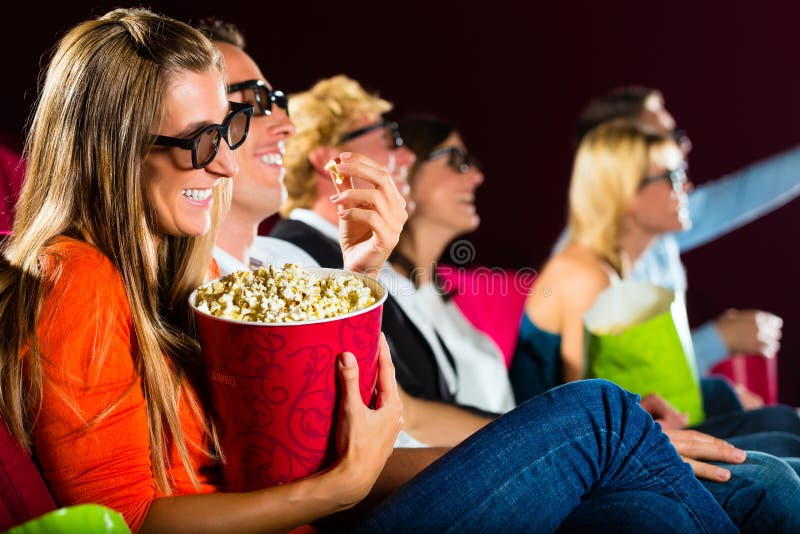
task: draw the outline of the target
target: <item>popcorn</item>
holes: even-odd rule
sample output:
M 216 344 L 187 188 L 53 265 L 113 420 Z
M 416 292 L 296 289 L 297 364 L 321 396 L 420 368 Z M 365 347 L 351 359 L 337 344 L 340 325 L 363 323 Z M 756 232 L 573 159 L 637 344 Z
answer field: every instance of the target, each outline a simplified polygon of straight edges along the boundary
M 344 181 L 344 177 L 336 168 L 337 164 L 342 163 L 338 157 L 332 159 L 328 161 L 324 167 L 324 170 L 328 171 L 335 185 L 341 185 Z
M 306 271 L 296 264 L 285 264 L 283 268 L 276 268 L 270 265 L 254 271 L 238 271 L 199 288 L 196 294 L 195 305 L 200 311 L 218 317 L 248 322 L 283 323 L 330 318 L 361 310 L 375 303 L 377 299 L 359 277 L 345 273 L 321 278 Z

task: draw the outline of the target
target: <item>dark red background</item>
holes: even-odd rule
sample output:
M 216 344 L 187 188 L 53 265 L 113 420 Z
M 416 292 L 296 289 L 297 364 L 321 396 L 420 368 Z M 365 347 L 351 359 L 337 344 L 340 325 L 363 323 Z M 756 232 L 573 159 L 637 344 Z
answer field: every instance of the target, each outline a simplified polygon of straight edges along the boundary
M 474 6 L 418 0 L 403 2 L 193 2 L 189 3 L 149 2 L 152 8 L 184 20 L 215 14 L 244 28 L 250 51 L 272 83 L 288 91 L 303 90 L 319 78 L 344 72 L 397 104 L 397 113 L 434 112 L 457 123 L 488 176 L 478 198 L 483 224 L 472 238 L 480 263 L 511 267 L 540 266 L 563 223 L 570 165 L 572 130 L 576 116 L 590 98 L 621 84 L 642 84 L 660 88 L 679 123 L 690 133 L 695 148 L 691 156 L 692 178 L 699 183 L 796 144 L 800 138 L 800 77 L 798 73 L 800 4 L 788 1 L 734 2 L 552 2 L 479 2 Z M 784 341 L 780 356 L 781 399 L 800 405 L 800 314 L 795 276 L 798 257 L 800 206 L 797 201 L 755 223 L 685 256 L 690 281 L 689 310 L 693 324 L 709 318 L 730 306 L 766 308 L 785 317 Z M 101 14 L 118 3 L 74 1 L 53 7 L 30 1 L 5 8 L 5 26 L 2 39 L 4 83 L 0 84 L 5 105 L 0 131 L 17 141 L 35 96 L 36 76 L 42 55 L 69 26 L 92 15 Z

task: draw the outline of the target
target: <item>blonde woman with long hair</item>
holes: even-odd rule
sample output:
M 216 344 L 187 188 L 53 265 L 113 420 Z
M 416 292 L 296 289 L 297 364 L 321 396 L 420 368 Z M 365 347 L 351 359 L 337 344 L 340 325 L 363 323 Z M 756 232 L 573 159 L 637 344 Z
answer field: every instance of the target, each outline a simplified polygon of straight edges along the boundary
M 630 266 L 652 240 L 661 233 L 679 231 L 687 224 L 685 163 L 680 149 L 670 137 L 650 132 L 637 123 L 624 121 L 601 125 L 585 136 L 576 153 L 569 191 L 569 222 L 570 240 L 566 247 L 546 264 L 537 279 L 526 302 L 521 344 L 529 338 L 540 347 L 540 370 L 542 385 L 546 387 L 584 378 L 583 343 L 583 316 L 590 309 L 596 298 L 616 278 L 625 277 Z M 525 389 L 525 384 L 515 384 L 516 390 Z
M 214 272 L 210 251 L 237 167 L 232 151 L 245 141 L 253 107 L 227 102 L 220 52 L 199 32 L 182 23 L 142 10 L 117 10 L 75 27 L 61 40 L 50 61 L 26 145 L 27 173 L 11 237 L 3 249 L 5 264 L 0 275 L 0 320 L 4 333 L 0 350 L 0 409 L 13 435 L 35 454 L 48 485 L 60 505 L 97 501 L 121 512 L 133 530 L 225 531 L 284 530 L 352 505 L 366 495 L 385 462 L 400 425 L 400 409 L 386 347 L 381 350 L 379 410 L 368 410 L 353 394 L 357 372 L 350 359 L 341 357 L 339 367 L 345 386 L 339 462 L 325 474 L 280 487 L 243 494 L 219 493 L 217 439 L 208 409 L 198 345 L 188 324 L 187 295 Z

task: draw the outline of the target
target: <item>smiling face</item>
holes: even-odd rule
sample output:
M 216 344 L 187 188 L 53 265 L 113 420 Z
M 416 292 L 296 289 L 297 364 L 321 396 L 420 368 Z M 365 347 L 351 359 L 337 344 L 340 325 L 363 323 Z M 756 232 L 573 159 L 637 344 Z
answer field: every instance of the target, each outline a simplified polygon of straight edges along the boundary
M 453 237 L 473 231 L 478 227 L 480 220 L 475 207 L 475 191 L 484 180 L 484 176 L 476 166 L 463 167 L 468 171 L 464 173 L 450 165 L 450 154 L 445 154 L 420 163 L 415 171 L 411 185 L 411 196 L 416 204 L 416 209 L 408 224 L 413 225 L 434 225 L 451 233 Z M 466 151 L 459 134 L 453 133 L 441 144 L 437 146 L 435 150 L 453 147 Z
M 295 128 L 285 111 L 273 103 L 271 115 L 260 114 L 252 90 L 247 89 L 229 94 L 228 98 L 232 101 L 249 103 L 255 106 L 256 112 L 252 119 L 247 142 L 235 152 L 240 171 L 233 185 L 233 195 L 229 216 L 237 217 L 245 217 L 255 224 L 277 212 L 285 196 L 282 180 L 284 174 L 283 159 L 285 152 L 285 140 L 295 133 Z M 236 46 L 222 42 L 216 42 L 217 46 L 223 54 L 226 64 L 228 86 L 249 80 L 261 80 L 271 86 L 250 56 Z
M 668 177 L 669 171 L 682 168 L 686 165 L 683 153 L 674 142 L 670 142 L 664 145 L 658 146 L 651 149 L 650 162 L 647 177 L 664 177 L 643 185 L 631 201 L 628 211 L 632 218 L 641 228 L 650 233 L 657 234 L 680 231 L 690 228 L 691 222 L 688 207 L 688 200 L 687 191 L 690 185 L 688 181 L 674 186 Z
M 192 165 L 191 151 L 173 147 L 152 146 L 142 164 L 142 180 L 145 190 L 146 199 L 155 212 L 157 231 L 162 234 L 180 236 L 196 236 L 206 234 L 210 228 L 210 209 L 212 201 L 212 190 L 218 178 L 234 176 L 238 169 L 226 141 L 222 140 L 217 155 L 209 165 L 202 169 L 195 169 Z M 184 71 L 175 75 L 166 92 L 163 105 L 165 110 L 164 117 L 157 133 L 161 135 L 182 138 L 189 138 L 205 126 L 223 123 L 229 111 L 229 106 L 219 73 L 215 71 L 197 72 Z

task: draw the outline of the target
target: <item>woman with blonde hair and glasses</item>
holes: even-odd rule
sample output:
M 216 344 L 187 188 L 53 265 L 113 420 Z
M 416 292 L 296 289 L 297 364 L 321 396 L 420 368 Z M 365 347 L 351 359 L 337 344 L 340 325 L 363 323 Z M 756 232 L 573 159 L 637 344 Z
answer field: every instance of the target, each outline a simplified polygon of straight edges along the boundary
M 576 153 L 569 193 L 568 244 L 547 263 L 537 279 L 527 300 L 511 371 L 516 400 L 522 401 L 558 384 L 579 379 L 584 376 L 583 318 L 601 292 L 616 280 L 630 277 L 632 268 L 652 243 L 664 234 L 679 232 L 691 225 L 687 194 L 690 188 L 684 151 L 672 135 L 639 121 L 619 120 L 601 124 L 584 135 Z M 695 428 L 722 438 L 773 431 L 779 431 L 800 437 L 800 419 L 794 411 L 780 405 L 745 411 L 709 411 L 709 420 Z M 684 332 L 688 349 L 692 349 L 683 291 L 676 291 L 673 310 L 679 331 Z M 778 453 L 797 449 L 795 444 Z M 779 451 L 774 448 L 765 448 L 767 452 Z
M 336 463 L 324 472 L 288 484 L 245 493 L 225 493 L 219 477 L 219 453 L 198 346 L 189 323 L 188 293 L 217 271 L 210 252 L 237 165 L 231 152 L 246 142 L 252 106 L 227 102 L 220 52 L 205 37 L 185 24 L 142 10 L 117 10 L 78 25 L 59 42 L 48 68 L 26 146 L 28 168 L 11 239 L 4 245 L 0 281 L 0 410 L 14 436 L 36 456 L 45 480 L 61 506 L 93 501 L 120 511 L 134 531 L 245 532 L 284 531 L 353 506 L 369 493 L 388 461 L 403 419 L 386 343 L 381 344 L 376 410 L 365 407 L 359 398 L 357 365 L 348 353 L 339 355 L 337 369 L 343 383 Z M 652 420 L 636 405 L 635 398 L 607 382 L 596 381 L 555 391 L 497 421 L 406 484 L 376 508 L 357 517 L 352 527 L 367 531 L 555 530 L 590 492 L 645 492 L 659 495 L 671 511 L 667 525 L 682 531 L 735 530 L 723 511 L 694 480 Z M 556 410 L 569 410 L 569 419 L 550 415 Z
M 369 491 L 384 464 L 400 425 L 400 409 L 386 347 L 381 350 L 379 409 L 368 410 L 357 395 L 357 368 L 343 355 L 338 367 L 345 385 L 339 463 L 324 474 L 292 484 L 244 494 L 220 493 L 218 444 L 208 402 L 199 347 L 189 323 L 188 294 L 216 272 L 211 257 L 217 226 L 227 208 L 232 178 L 238 169 L 232 152 L 246 141 L 253 107 L 227 101 L 222 56 L 209 40 L 186 24 L 143 10 L 117 10 L 74 27 L 59 43 L 47 69 L 26 145 L 27 173 L 11 236 L 3 248 L 4 264 L 0 272 L 0 323 L 4 332 L 0 346 L 0 410 L 13 435 L 35 455 L 48 486 L 61 506 L 93 501 L 120 511 L 133 530 L 223 531 L 284 530 L 353 505 Z
M 519 337 L 510 373 L 517 401 L 521 402 L 553 386 L 582 379 L 585 375 L 584 346 L 584 317 L 602 292 L 617 281 L 628 277 L 631 267 L 654 239 L 663 233 L 680 231 L 690 223 L 687 201 L 688 181 L 685 154 L 674 138 L 635 121 L 622 120 L 602 124 L 585 135 L 576 153 L 569 192 L 569 241 L 561 251 L 548 261 L 537 278 L 527 299 Z M 730 472 L 702 460 L 711 459 L 695 452 L 686 456 L 698 476 L 714 481 L 726 481 L 733 474 L 763 471 L 760 480 L 781 480 L 775 487 L 784 489 L 772 492 L 772 511 L 762 516 L 769 524 L 800 525 L 797 503 L 800 498 L 800 482 L 795 472 L 800 466 L 796 458 L 777 458 L 759 453 L 748 453 L 748 463 L 755 461 L 752 472 L 745 466 L 732 466 Z M 771 432 L 771 408 L 760 410 L 722 414 L 692 428 L 709 435 L 699 440 L 707 445 L 712 436 L 726 439 L 738 447 L 794 457 L 798 442 L 796 436 L 785 432 Z M 684 429 L 686 422 L 659 397 L 653 397 L 656 402 L 649 411 L 661 419 L 665 431 L 682 454 L 695 431 Z M 678 329 L 689 333 L 684 304 L 679 300 L 672 308 Z M 743 530 L 758 528 L 759 522 L 738 523 L 737 517 L 745 517 L 737 507 L 731 507 L 732 516 Z M 763 421 L 759 420 L 761 410 L 767 415 Z M 756 429 L 744 432 L 745 424 Z

